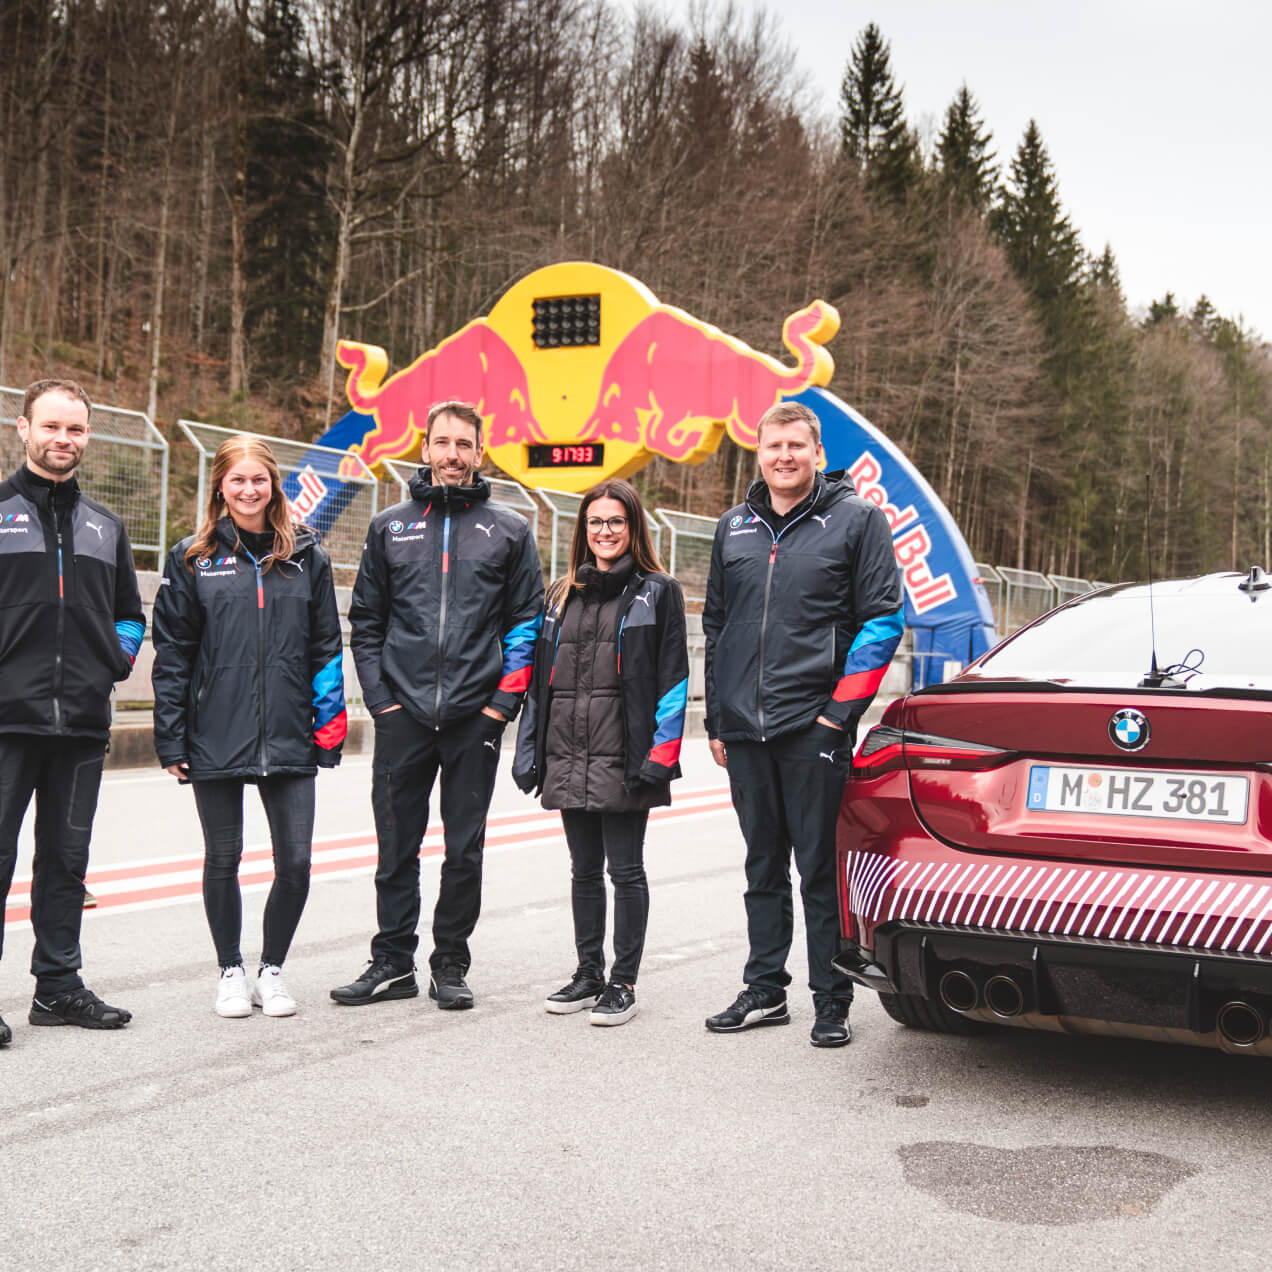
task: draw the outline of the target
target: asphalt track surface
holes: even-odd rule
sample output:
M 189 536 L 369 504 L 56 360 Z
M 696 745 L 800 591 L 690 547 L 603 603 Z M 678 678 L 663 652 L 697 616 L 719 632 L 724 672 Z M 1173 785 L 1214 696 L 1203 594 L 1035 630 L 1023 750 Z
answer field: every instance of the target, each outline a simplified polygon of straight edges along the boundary
M 103 904 L 85 920 L 86 979 L 106 998 L 135 1012 L 131 1027 L 112 1034 L 28 1026 L 30 930 L 23 917 L 30 850 L 20 860 L 0 978 L 0 1009 L 16 1037 L 0 1054 L 0 1266 L 7 1269 L 758 1268 L 1265 1268 L 1272 1064 L 1188 1048 L 999 1031 L 972 1040 L 919 1034 L 894 1025 L 865 991 L 853 1011 L 854 1044 L 837 1052 L 811 1049 L 801 938 L 796 942 L 791 1026 L 716 1037 L 701 1022 L 735 995 L 744 958 L 741 845 L 722 776 L 695 739 L 674 808 L 651 824 L 647 848 L 653 902 L 636 1019 L 614 1030 L 544 1013 L 541 1000 L 573 970 L 566 853 L 558 823 L 501 780 L 491 818 L 484 911 L 473 945 L 474 1011 L 442 1014 L 427 998 L 341 1009 L 326 994 L 362 967 L 374 918 L 368 760 L 359 756 L 320 778 L 314 889 L 285 972 L 302 1011 L 291 1019 L 221 1020 L 212 1013 L 216 969 L 198 895 L 199 833 L 190 792 L 158 773 L 114 773 L 104 784 L 89 882 Z M 263 816 L 248 793 L 244 957 L 255 959 L 269 862 Z M 430 832 L 423 859 L 424 958 L 441 845 Z

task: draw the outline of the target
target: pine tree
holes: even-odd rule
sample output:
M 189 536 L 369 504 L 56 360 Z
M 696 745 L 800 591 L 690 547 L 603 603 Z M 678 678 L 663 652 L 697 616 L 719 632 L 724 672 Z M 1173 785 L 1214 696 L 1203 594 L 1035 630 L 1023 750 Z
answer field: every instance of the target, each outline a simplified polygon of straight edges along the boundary
M 1211 336 L 1219 319 L 1218 313 L 1214 306 L 1207 296 L 1203 293 L 1196 302 L 1188 320 L 1199 335 L 1207 338 Z
M 1010 180 L 1002 193 L 991 220 L 1013 266 L 1044 311 L 1072 290 L 1078 281 L 1082 255 L 1078 237 L 1061 206 L 1056 177 L 1036 122 L 1031 119 L 1010 168 Z
M 936 146 L 937 165 L 943 189 L 966 203 L 978 212 L 984 213 L 992 202 L 997 186 L 998 169 L 994 162 L 995 154 L 989 148 L 992 138 L 979 115 L 979 105 L 964 83 L 947 109 L 944 126 Z
M 919 174 L 918 145 L 906 122 L 901 88 L 895 82 L 890 64 L 890 47 L 874 23 L 867 24 L 853 47 L 841 86 L 841 147 L 844 154 L 858 164 L 872 192 L 899 202 L 912 187 Z
M 1100 257 L 1092 260 L 1089 271 L 1091 281 L 1098 287 L 1115 293 L 1120 298 L 1122 294 L 1120 272 L 1110 244 L 1106 243 L 1104 250 Z
M 1145 328 L 1157 326 L 1179 319 L 1180 311 L 1175 297 L 1172 291 L 1167 291 L 1161 301 L 1155 300 L 1151 302 L 1144 324 Z
M 294 0 L 267 0 L 260 17 L 254 110 L 248 125 L 247 197 L 249 206 L 247 302 L 245 318 L 254 363 L 271 377 L 289 381 L 315 370 L 322 337 L 323 311 L 333 220 L 318 179 L 330 158 L 318 105 L 321 77 L 304 52 L 304 24 Z

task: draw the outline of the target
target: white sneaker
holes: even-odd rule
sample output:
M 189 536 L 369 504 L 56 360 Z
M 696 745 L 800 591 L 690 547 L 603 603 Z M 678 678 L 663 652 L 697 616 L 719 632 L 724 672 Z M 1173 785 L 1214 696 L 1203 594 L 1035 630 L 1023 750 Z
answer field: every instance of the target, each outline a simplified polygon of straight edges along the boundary
M 245 970 L 242 965 L 221 969 L 214 1011 L 220 1016 L 226 1018 L 243 1018 L 251 1015 L 252 1008 L 249 998 Z
M 297 1010 L 297 1004 L 287 991 L 281 975 L 281 968 L 275 965 L 263 965 L 260 970 L 258 978 L 252 990 L 252 1003 L 261 1007 L 265 1015 L 276 1017 L 283 1017 L 295 1014 Z

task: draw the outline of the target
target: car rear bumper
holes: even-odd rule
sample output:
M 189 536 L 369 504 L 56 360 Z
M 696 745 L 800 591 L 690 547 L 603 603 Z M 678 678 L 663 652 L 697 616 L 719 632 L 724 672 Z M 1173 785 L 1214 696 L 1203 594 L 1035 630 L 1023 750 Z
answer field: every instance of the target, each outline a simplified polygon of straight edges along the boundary
M 859 984 L 883 993 L 911 995 L 940 1001 L 967 1018 L 1063 1032 L 1112 1034 L 1212 1046 L 1233 1052 L 1272 1055 L 1272 958 L 1152 948 L 1123 941 L 984 932 L 962 927 L 894 921 L 876 927 L 872 950 L 846 941 L 836 963 Z

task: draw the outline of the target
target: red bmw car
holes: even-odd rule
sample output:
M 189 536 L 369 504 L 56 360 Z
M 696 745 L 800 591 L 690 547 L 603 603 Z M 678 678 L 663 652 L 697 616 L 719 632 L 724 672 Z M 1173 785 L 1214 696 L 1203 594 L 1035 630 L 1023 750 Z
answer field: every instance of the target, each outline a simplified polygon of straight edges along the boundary
M 1070 601 L 1002 642 L 951 681 L 896 700 L 861 742 L 837 829 L 842 941 L 839 963 L 860 984 L 877 991 L 888 1014 L 911 1027 L 967 1033 L 988 1022 L 1072 1033 L 1116 1034 L 1218 1047 L 1232 1052 L 1272 1054 L 1272 577 L 1257 570 L 1107 589 Z

